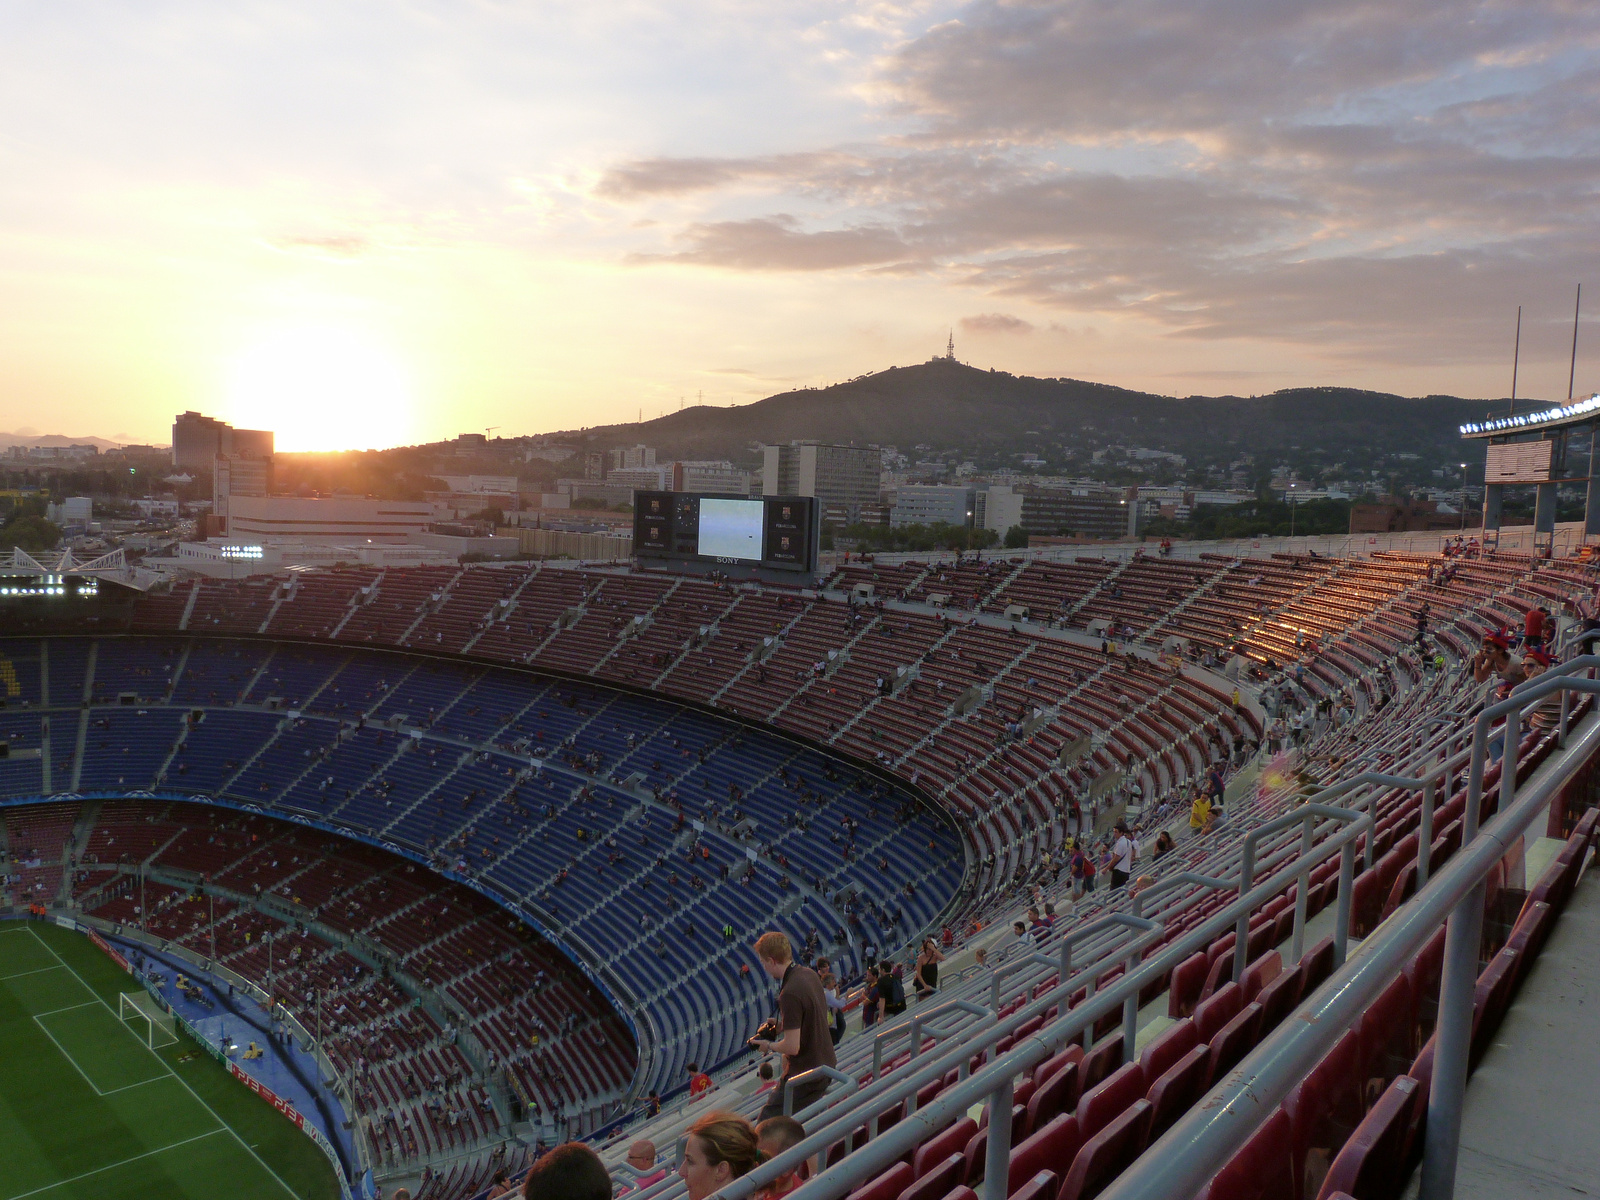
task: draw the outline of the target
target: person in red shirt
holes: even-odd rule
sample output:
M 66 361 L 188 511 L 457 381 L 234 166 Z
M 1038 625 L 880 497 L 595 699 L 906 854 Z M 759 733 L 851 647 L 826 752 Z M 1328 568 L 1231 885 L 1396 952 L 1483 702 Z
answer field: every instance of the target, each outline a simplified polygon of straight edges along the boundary
M 1525 616 L 1524 649 L 1534 648 L 1540 646 L 1544 639 L 1544 614 L 1541 608 L 1536 607 L 1530 608 Z
M 690 1075 L 689 1091 L 691 1100 L 697 1100 L 711 1090 L 713 1083 L 709 1075 L 701 1071 L 696 1063 L 689 1063 L 686 1068 Z

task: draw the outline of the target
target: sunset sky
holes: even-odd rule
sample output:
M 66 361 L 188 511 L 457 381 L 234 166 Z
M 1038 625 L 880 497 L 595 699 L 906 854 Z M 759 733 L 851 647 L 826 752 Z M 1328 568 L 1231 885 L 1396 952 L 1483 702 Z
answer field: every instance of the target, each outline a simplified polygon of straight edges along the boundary
M 187 407 L 279 432 L 282 450 L 401 444 L 496 426 L 502 436 L 657 415 L 699 395 L 719 406 L 929 358 L 954 328 L 959 358 L 1020 373 L 1077 377 L 1184 396 L 1326 384 L 1485 396 L 1508 391 L 1515 306 L 1525 305 L 1521 393 L 1565 396 L 1574 285 L 1585 280 L 1600 313 L 1600 4 L 1567 0 L 1490 3 L 1125 0 L 981 3 L 373 3 L 21 0 L 0 7 L 0 430 L 167 442 L 173 414 Z M 1600 330 L 1586 323 L 1576 386 L 1600 387 Z

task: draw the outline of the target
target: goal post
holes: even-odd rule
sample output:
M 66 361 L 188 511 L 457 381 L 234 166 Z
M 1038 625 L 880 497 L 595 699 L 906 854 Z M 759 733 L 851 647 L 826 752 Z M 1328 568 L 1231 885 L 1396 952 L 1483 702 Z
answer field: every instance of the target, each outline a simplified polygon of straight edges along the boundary
M 164 1009 L 158 1000 L 145 991 L 129 993 L 121 993 L 119 997 L 119 1017 L 151 1050 L 174 1044 L 178 1041 L 175 1020 L 172 1014 Z

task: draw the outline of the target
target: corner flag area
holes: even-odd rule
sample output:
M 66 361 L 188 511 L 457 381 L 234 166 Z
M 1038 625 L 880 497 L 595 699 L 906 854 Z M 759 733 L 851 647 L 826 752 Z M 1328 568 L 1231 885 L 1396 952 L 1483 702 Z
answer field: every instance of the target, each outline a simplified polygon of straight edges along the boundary
M 185 1036 L 152 1050 L 147 1020 L 119 1018 L 120 995 L 138 985 L 80 934 L 41 922 L 0 922 L 0 1164 L 0 1200 L 133 1200 L 154 1197 L 194 1200 L 337 1200 L 339 1187 L 323 1152 L 276 1112 Z

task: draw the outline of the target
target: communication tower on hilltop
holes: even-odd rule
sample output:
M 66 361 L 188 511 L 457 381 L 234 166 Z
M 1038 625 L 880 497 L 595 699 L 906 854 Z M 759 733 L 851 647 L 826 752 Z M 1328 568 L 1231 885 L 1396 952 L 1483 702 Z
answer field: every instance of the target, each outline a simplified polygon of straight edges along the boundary
M 948 361 L 955 361 L 954 345 L 953 340 L 953 328 L 951 329 L 947 345 L 947 351 L 945 357 Z

